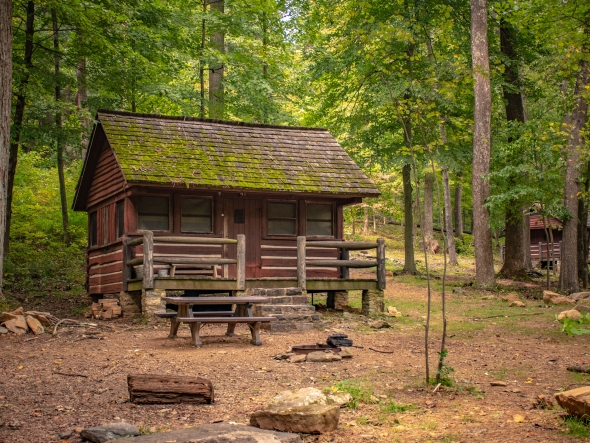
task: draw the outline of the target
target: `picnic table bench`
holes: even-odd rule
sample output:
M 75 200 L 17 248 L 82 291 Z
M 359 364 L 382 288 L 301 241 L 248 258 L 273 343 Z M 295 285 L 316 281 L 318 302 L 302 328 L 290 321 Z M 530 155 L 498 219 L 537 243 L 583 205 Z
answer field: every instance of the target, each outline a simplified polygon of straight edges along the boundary
M 202 325 L 208 323 L 228 323 L 226 335 L 233 336 L 236 324 L 241 323 L 248 324 L 252 335 L 251 343 L 258 346 L 262 344 L 260 337 L 260 324 L 275 321 L 276 317 L 254 317 L 252 313 L 252 306 L 257 303 L 262 303 L 266 301 L 266 297 L 205 297 L 163 297 L 161 301 L 178 306 L 178 312 L 159 312 L 155 315 L 161 318 L 169 318 L 171 323 L 169 337 L 176 338 L 179 325 L 183 323 L 190 325 L 192 342 L 195 346 L 201 346 L 200 331 Z M 193 306 L 205 306 L 207 305 L 236 305 L 236 310 L 218 311 L 207 311 L 193 312 Z

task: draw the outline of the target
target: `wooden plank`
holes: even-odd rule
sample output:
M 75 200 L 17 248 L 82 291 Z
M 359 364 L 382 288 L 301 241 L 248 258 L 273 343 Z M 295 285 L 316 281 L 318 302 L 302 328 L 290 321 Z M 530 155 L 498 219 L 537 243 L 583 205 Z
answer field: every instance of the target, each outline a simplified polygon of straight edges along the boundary
M 163 302 L 174 304 L 193 304 L 197 305 L 232 304 L 261 303 L 268 301 L 266 297 L 257 296 L 229 297 L 203 296 L 205 297 L 162 297 Z
M 123 291 L 127 291 L 127 282 L 131 275 L 131 271 L 130 267 L 128 263 L 131 259 L 131 255 L 132 253 L 130 248 L 128 245 L 130 239 L 126 236 L 123 240 L 123 244 L 122 275 L 122 281 Z
M 305 236 L 297 236 L 297 275 L 298 287 L 305 291 L 306 289 L 306 240 Z
M 385 240 L 382 238 L 377 238 L 377 273 L 378 289 L 384 290 L 386 286 L 386 268 L 385 245 Z
M 143 244 L 144 248 L 143 279 L 143 285 L 144 289 L 152 289 L 154 286 L 154 280 L 153 257 L 153 233 L 154 232 L 150 231 L 145 232 L 143 237 L 144 239 Z
M 97 256 L 89 256 L 88 261 L 89 266 L 97 265 L 101 265 L 118 261 L 122 261 L 122 250 L 118 250 Z
M 341 278 L 345 279 L 349 279 L 349 268 L 343 265 L 340 269 L 340 274 Z M 341 249 L 341 254 L 340 259 L 343 261 L 349 261 L 350 257 L 349 250 L 345 249 Z
M 157 244 L 164 243 L 187 244 L 216 245 L 237 244 L 237 240 L 233 239 L 226 238 L 204 237 L 198 237 L 162 236 L 158 236 L 153 238 Z
M 358 242 L 336 241 L 309 241 L 307 243 L 308 247 L 335 248 L 341 248 L 351 250 L 377 249 L 377 244 L 368 242 Z
M 368 268 L 377 266 L 377 261 L 371 261 L 349 260 L 345 261 L 341 260 L 306 260 L 306 266 L 339 267 L 345 266 L 349 268 Z
M 144 238 L 142 237 L 140 237 L 129 241 L 128 246 L 131 247 L 138 245 L 143 244 Z
M 153 375 L 147 374 L 135 375 L 129 374 L 127 378 L 128 388 L 131 402 L 138 404 L 169 404 L 178 403 L 211 404 L 214 400 L 214 391 L 212 382 L 204 378 L 184 376 L 166 375 Z
M 208 265 L 214 265 L 235 264 L 239 262 L 234 259 L 229 259 L 214 257 L 196 257 L 192 258 L 182 257 L 163 257 L 155 256 L 157 257 L 152 257 L 152 261 L 157 263 L 176 264 Z
M 237 234 L 237 259 L 236 276 L 237 290 L 241 291 L 245 290 L 246 268 L 246 239 L 244 234 Z M 229 261 L 223 264 L 232 264 L 228 262 L 230 261 L 234 261 L 230 259 L 224 259 Z

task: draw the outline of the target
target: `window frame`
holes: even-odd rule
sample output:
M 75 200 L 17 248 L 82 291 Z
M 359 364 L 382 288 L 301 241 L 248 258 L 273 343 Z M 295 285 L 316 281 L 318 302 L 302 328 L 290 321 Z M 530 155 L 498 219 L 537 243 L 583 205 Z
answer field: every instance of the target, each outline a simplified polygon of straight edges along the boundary
M 98 215 L 96 210 L 88 214 L 88 247 L 91 248 L 98 246 Z
M 125 234 L 125 199 L 115 202 L 115 224 L 114 228 L 115 230 L 116 240 L 121 239 Z M 120 208 L 122 208 L 122 214 L 120 214 Z
M 182 234 L 215 234 L 215 213 L 214 198 L 211 196 L 202 196 L 184 195 L 180 195 L 179 221 L 179 232 Z M 184 199 L 206 200 L 210 201 L 211 208 L 210 215 L 210 231 L 187 231 L 183 230 L 182 225 L 182 220 L 183 216 L 182 209 L 182 203 Z
M 153 197 L 160 198 L 164 197 L 168 199 L 168 229 L 164 230 L 150 230 L 153 232 L 159 232 L 168 233 L 172 232 L 173 228 L 174 200 L 173 195 L 167 194 L 141 194 L 136 196 L 135 203 L 136 228 L 136 232 L 139 233 L 150 231 L 149 229 L 140 229 L 139 224 L 140 224 L 139 220 L 140 214 L 139 215 L 140 198 L 145 197 Z
M 110 211 L 109 209 L 111 205 L 107 204 L 101 208 L 102 222 L 102 246 L 109 245 L 110 223 Z
M 269 199 L 265 201 L 264 207 L 265 211 L 264 218 L 264 227 L 263 225 L 264 233 L 263 237 L 278 238 L 293 238 L 299 236 L 299 229 L 300 223 L 299 219 L 300 213 L 299 203 L 297 200 L 289 199 Z M 275 203 L 284 204 L 286 203 L 294 205 L 295 209 L 295 232 L 292 234 L 273 234 L 269 233 L 269 221 L 271 220 L 269 217 L 269 205 Z M 272 217 L 273 220 L 281 220 L 281 218 Z M 283 218 L 282 220 L 294 220 L 290 218 L 287 219 Z
M 331 201 L 321 201 L 305 200 L 305 234 L 306 238 L 314 238 L 323 239 L 332 238 L 336 238 L 336 223 L 337 215 L 336 206 L 335 202 Z M 331 220 L 331 235 L 307 235 L 309 217 L 308 219 L 308 205 L 317 205 L 330 206 L 332 215 Z M 327 220 L 314 219 L 312 221 L 325 221 Z

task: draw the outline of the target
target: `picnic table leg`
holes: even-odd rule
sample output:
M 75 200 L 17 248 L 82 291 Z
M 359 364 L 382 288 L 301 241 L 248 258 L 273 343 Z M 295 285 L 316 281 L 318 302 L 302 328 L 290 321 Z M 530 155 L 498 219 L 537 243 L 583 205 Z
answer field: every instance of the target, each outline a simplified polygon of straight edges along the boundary
M 195 322 L 197 323 L 192 323 L 190 324 L 191 334 L 193 345 L 197 347 L 202 346 L 202 343 L 200 337 L 200 333 L 201 323 L 199 322 Z
M 177 333 L 180 323 L 181 322 L 176 321 L 176 319 L 175 317 L 171 317 L 170 320 L 170 329 L 169 338 L 177 338 Z
M 244 315 L 244 305 L 238 304 L 237 304 L 235 308 L 235 312 L 234 316 L 237 317 L 243 317 Z M 228 327 L 227 329 L 226 336 L 230 336 L 230 337 L 235 335 L 235 329 L 236 323 L 228 323 Z
M 252 339 L 250 343 L 257 346 L 261 346 L 262 344 L 260 337 L 260 327 L 261 323 L 259 322 L 254 322 L 256 323 L 251 323 L 249 324 L 252 336 Z

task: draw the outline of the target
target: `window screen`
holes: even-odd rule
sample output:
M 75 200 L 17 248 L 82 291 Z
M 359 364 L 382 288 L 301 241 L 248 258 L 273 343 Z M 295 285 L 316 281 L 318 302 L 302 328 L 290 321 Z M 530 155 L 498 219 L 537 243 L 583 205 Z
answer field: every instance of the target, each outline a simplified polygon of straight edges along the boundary
M 181 231 L 185 232 L 208 233 L 212 232 L 212 203 L 211 199 L 183 198 L 181 206 Z
M 89 246 L 96 246 L 97 244 L 97 214 L 98 213 L 94 212 L 90 214 L 89 215 L 89 219 L 88 238 Z
M 296 235 L 297 218 L 296 203 L 284 202 L 269 202 L 267 214 L 268 220 L 268 235 Z
M 169 230 L 169 201 L 168 197 L 162 197 L 140 196 L 138 202 L 138 230 L 167 231 Z
M 121 201 L 116 203 L 116 231 L 117 239 L 121 238 L 124 234 L 124 201 Z
M 333 236 L 333 205 L 317 204 L 307 204 L 307 236 Z

